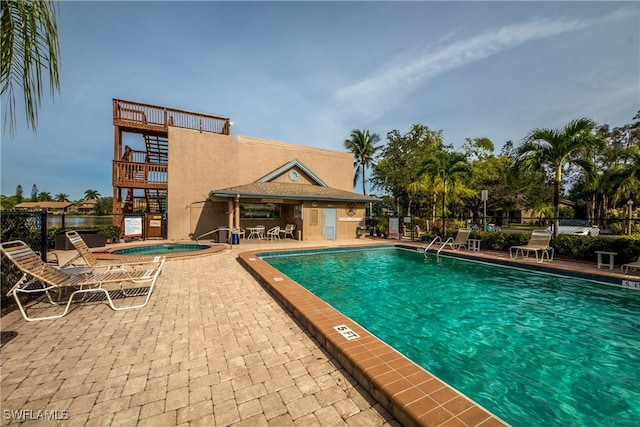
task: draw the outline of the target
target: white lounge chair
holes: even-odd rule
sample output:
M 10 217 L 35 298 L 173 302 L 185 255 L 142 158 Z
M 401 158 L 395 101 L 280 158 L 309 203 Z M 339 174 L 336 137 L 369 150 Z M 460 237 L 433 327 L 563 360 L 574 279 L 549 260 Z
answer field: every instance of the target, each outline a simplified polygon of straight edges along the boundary
M 640 255 L 637 260 L 633 262 L 621 265 L 621 269 L 624 274 L 628 274 L 629 269 L 635 270 L 640 269 Z
M 13 296 L 23 316 L 27 321 L 48 320 L 62 317 L 68 313 L 72 303 L 80 301 L 74 299 L 77 295 L 88 296 L 85 294 L 103 294 L 111 308 L 118 311 L 141 308 L 147 305 L 161 270 L 159 268 L 146 270 L 131 270 L 115 269 L 97 273 L 87 266 L 85 274 L 70 275 L 43 261 L 35 252 L 22 241 L 1 242 L 0 250 L 23 274 L 8 292 L 7 296 Z M 19 298 L 19 294 L 39 294 L 46 294 L 50 304 L 57 305 L 65 304 L 64 300 L 66 297 L 66 306 L 63 312 L 58 314 L 38 317 L 29 316 L 26 308 Z M 116 306 L 112 300 L 139 297 L 143 298 L 142 302 Z M 108 290 L 106 286 L 117 288 Z M 88 298 L 89 303 L 96 298 Z M 51 297 L 53 293 L 57 294 L 56 298 Z M 131 287 L 125 288 L 127 282 Z
M 454 239 L 450 238 L 445 241 L 442 245 L 443 248 L 449 247 L 454 250 L 458 250 L 463 247 L 468 248 L 468 241 L 471 231 L 470 229 L 459 229 Z
M 103 267 L 109 269 L 120 268 L 127 266 L 134 267 L 132 266 L 148 265 L 148 268 L 154 268 L 161 269 L 165 261 L 166 256 L 140 257 L 132 257 L 117 259 L 101 260 L 97 259 L 86 243 L 82 238 L 80 234 L 73 230 L 66 232 L 66 236 L 78 252 L 78 255 L 67 262 L 62 267 L 71 265 L 75 265 L 76 261 L 82 259 L 86 265 L 95 268 L 99 268 Z
M 519 253 L 521 257 L 528 257 L 531 251 L 535 253 L 537 262 L 543 262 L 546 255 L 548 261 L 552 261 L 554 254 L 554 248 L 550 246 L 550 241 L 552 236 L 551 232 L 534 230 L 527 245 L 514 246 L 510 247 L 509 251 L 510 253 L 510 258 L 515 259 Z

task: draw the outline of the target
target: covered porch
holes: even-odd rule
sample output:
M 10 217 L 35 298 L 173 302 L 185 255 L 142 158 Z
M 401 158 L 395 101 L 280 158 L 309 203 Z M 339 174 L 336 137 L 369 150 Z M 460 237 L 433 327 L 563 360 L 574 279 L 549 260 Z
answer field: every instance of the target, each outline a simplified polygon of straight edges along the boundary
M 376 198 L 321 186 L 269 182 L 271 183 L 254 183 L 243 186 L 211 191 L 192 236 L 196 236 L 215 230 L 220 230 L 217 240 L 231 242 L 233 231 L 239 232 L 241 237 L 248 239 L 291 238 L 299 240 L 337 240 L 356 237 L 357 228 L 365 225 L 365 204 L 380 201 Z M 294 231 L 288 233 L 283 233 L 287 226 Z

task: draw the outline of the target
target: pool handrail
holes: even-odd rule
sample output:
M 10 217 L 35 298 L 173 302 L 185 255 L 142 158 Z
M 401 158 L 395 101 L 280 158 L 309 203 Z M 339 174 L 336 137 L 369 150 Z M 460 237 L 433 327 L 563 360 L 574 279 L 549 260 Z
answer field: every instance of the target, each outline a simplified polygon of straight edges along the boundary
M 227 227 L 218 227 L 215 229 L 200 235 L 196 237 L 196 243 L 200 245 L 199 240 L 199 239 L 209 235 L 212 234 L 216 233 L 220 231 L 224 231 L 231 232 L 231 229 Z M 228 242 L 224 242 L 225 244 L 229 244 L 232 249 L 232 244 Z M 230 240 L 230 235 L 229 238 Z
M 446 246 L 448 244 L 452 245 L 454 241 L 454 239 L 453 237 L 449 237 L 441 246 L 437 252 L 437 255 L 441 254 L 440 253 Z
M 439 241 L 440 243 L 440 247 L 437 252 L 436 254 L 439 255 L 446 245 L 449 244 L 451 245 L 454 241 L 454 237 L 450 237 L 445 241 L 443 242 L 441 237 L 439 235 L 434 238 L 424 250 L 425 257 L 431 247 L 433 245 Z
M 438 234 L 429 244 L 424 250 L 424 254 L 426 255 L 428 251 L 434 243 L 435 244 L 439 239 L 442 243 L 442 240 Z

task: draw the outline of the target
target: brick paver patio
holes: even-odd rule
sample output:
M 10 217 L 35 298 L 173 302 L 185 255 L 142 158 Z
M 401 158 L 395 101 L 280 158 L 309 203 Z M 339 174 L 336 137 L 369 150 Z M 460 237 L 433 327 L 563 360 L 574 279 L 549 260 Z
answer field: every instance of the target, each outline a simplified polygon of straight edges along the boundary
M 17 310 L 0 319 L 3 342 L 0 352 L 2 425 L 21 422 L 25 425 L 158 426 L 190 425 L 199 426 L 341 426 L 399 425 L 396 421 L 332 359 L 317 344 L 236 261 L 237 249 L 203 257 L 167 261 L 148 306 L 138 310 L 114 312 L 104 303 L 78 305 L 65 317 L 52 321 L 26 322 Z M 256 248 L 242 241 L 241 249 Z M 284 248 L 291 241 L 274 244 Z M 72 252 L 62 252 L 61 257 L 70 256 Z
M 398 422 L 357 383 L 258 283 L 235 259 L 239 251 L 293 247 L 316 247 L 320 244 L 292 241 L 272 242 L 243 240 L 239 247 L 213 255 L 167 261 L 148 306 L 138 310 L 114 312 L 104 303 L 79 304 L 65 317 L 52 321 L 26 322 L 17 310 L 1 318 L 2 345 L 0 349 L 0 402 L 2 410 L 1 424 L 87 426 L 315 426 L 399 426 Z M 637 276 L 624 276 L 619 271 L 599 270 L 594 264 L 553 260 L 556 268 L 638 281 Z M 507 254 L 485 251 L 473 254 L 477 257 L 509 259 Z M 369 239 L 339 241 L 339 245 L 370 244 Z M 74 251 L 58 251 L 62 262 L 74 255 Z M 533 260 L 523 259 L 523 263 L 538 264 Z

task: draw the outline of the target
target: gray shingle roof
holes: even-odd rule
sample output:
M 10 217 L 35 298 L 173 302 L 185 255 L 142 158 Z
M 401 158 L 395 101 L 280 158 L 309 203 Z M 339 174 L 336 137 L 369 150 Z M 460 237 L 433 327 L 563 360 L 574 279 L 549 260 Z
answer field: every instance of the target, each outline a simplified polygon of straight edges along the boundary
M 306 184 L 271 182 L 256 182 L 246 185 L 217 190 L 213 190 L 208 197 L 233 197 L 237 195 L 244 198 L 273 198 L 303 200 L 324 200 L 343 201 L 366 202 L 372 202 L 381 201 L 378 198 L 332 188 Z

